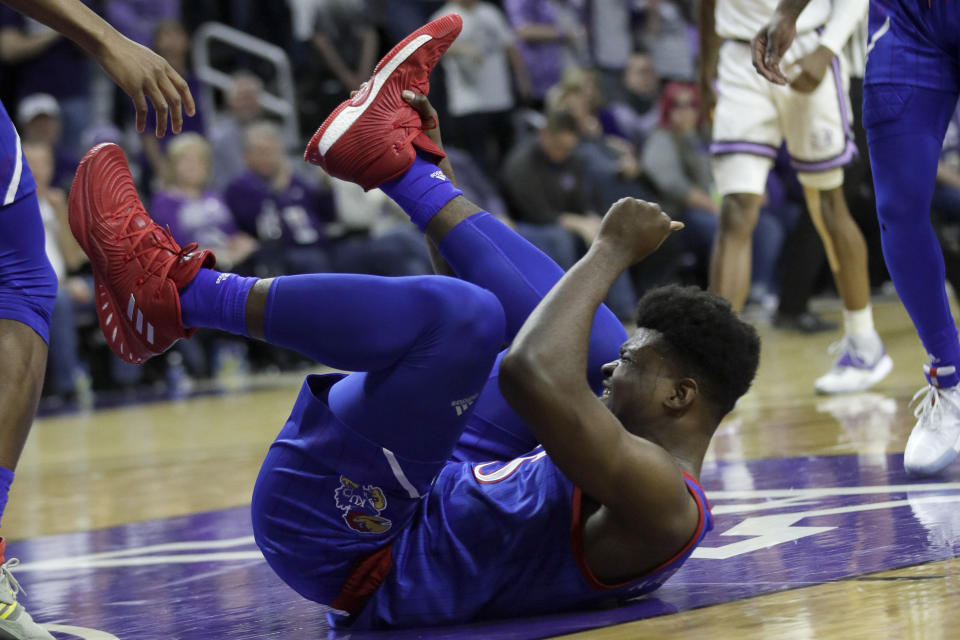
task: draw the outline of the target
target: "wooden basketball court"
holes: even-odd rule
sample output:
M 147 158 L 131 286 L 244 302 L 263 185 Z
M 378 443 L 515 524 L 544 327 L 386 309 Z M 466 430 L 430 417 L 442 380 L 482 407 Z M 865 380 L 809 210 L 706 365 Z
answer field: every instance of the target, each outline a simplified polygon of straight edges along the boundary
M 935 479 L 911 479 L 902 472 L 902 449 L 914 421 L 910 399 L 923 383 L 924 354 L 902 307 L 895 301 L 875 302 L 877 326 L 895 363 L 895 371 L 872 392 L 843 397 L 815 397 L 811 384 L 832 362 L 826 348 L 838 335 L 802 336 L 760 327 L 765 346 L 756 385 L 718 430 L 702 478 L 716 517 L 716 527 L 677 575 L 650 598 L 616 609 L 470 626 L 372 635 L 383 638 L 538 638 L 542 637 L 748 639 L 891 638 L 934 639 L 960 637 L 960 562 L 960 462 Z M 323 608 L 304 600 L 274 577 L 253 544 L 247 507 L 260 462 L 297 395 L 299 378 L 278 380 L 272 388 L 39 419 L 35 425 L 14 483 L 4 521 L 9 554 L 23 560 L 17 575 L 28 593 L 24 600 L 32 614 L 62 638 L 180 639 L 321 638 L 329 636 Z

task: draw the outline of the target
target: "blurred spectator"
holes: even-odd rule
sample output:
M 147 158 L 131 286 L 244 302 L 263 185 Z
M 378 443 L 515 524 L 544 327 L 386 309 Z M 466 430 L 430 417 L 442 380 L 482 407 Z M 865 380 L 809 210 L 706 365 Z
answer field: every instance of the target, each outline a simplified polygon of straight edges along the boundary
M 82 278 L 69 276 L 70 272 L 76 269 L 87 260 L 69 232 L 67 217 L 67 202 L 65 192 L 51 184 L 54 166 L 53 151 L 49 144 L 42 142 L 24 142 L 23 153 L 33 172 L 37 187 L 36 193 L 44 225 L 46 254 L 57 276 L 59 286 L 51 319 L 47 392 L 63 400 L 71 400 L 89 390 L 89 379 L 80 361 L 76 319 L 76 306 L 92 303 L 93 294 L 91 286 Z
M 610 112 L 619 131 L 634 144 L 641 148 L 649 132 L 656 126 L 659 119 L 658 101 L 659 97 L 659 80 L 650 54 L 639 51 L 633 53 L 628 59 L 620 81 L 620 88 L 610 107 Z
M 501 195 L 496 187 L 467 152 L 450 145 L 444 144 L 444 150 L 451 163 L 455 173 L 458 186 L 463 192 L 466 198 L 500 219 L 508 219 L 508 209 Z
M 932 204 L 933 210 L 940 218 L 953 222 L 960 222 L 960 108 L 951 117 L 944 139 L 940 161 L 938 165 L 937 177 Z
M 639 42 L 646 50 L 652 53 L 656 70 L 660 78 L 685 81 L 694 81 L 695 75 L 694 54 L 691 35 L 692 26 L 690 16 L 685 14 L 689 9 L 689 4 L 678 0 L 635 0 L 635 5 L 641 17 L 640 23 Z
M 257 248 L 257 242 L 249 235 L 237 229 L 227 205 L 217 193 L 208 189 L 211 164 L 211 147 L 202 136 L 192 133 L 179 135 L 168 147 L 167 153 L 169 161 L 171 181 L 165 188 L 155 193 L 152 199 L 150 213 L 158 224 L 168 227 L 176 241 L 182 245 L 197 241 L 202 247 L 213 249 L 217 256 L 218 264 L 226 270 L 245 272 L 239 267 Z
M 266 277 L 284 274 L 327 272 L 332 271 L 332 265 L 324 249 L 327 224 L 336 218 L 332 195 L 319 190 L 314 183 L 293 172 L 283 148 L 283 135 L 271 122 L 260 121 L 249 126 L 244 134 L 244 156 L 247 169 L 230 182 L 225 192 L 225 200 L 239 229 L 261 242 L 256 275 Z
M 660 106 L 660 126 L 651 133 L 644 147 L 642 158 L 645 172 L 659 193 L 663 209 L 687 225 L 682 236 L 687 248 L 697 257 L 704 283 L 719 219 L 719 202 L 712 195 L 712 177 L 707 143 L 698 129 L 699 107 L 696 87 L 692 84 L 672 82 L 665 87 Z M 754 279 L 766 283 L 772 280 L 782 239 L 779 226 L 767 215 L 761 214 L 753 235 L 755 248 L 753 265 Z
M 33 94 L 26 97 L 20 102 L 17 112 L 17 119 L 23 140 L 49 146 L 53 154 L 54 168 L 49 182 L 55 187 L 69 190 L 79 158 L 62 142 L 63 126 L 60 107 L 56 99 L 48 94 Z
M 493 4 L 476 0 L 453 0 L 442 7 L 433 17 L 449 13 L 458 13 L 464 21 L 462 31 L 441 60 L 445 74 L 447 94 L 447 108 L 453 119 L 447 127 L 451 141 L 456 145 L 470 152 L 484 170 L 495 172 L 501 160 L 512 145 L 513 132 L 511 112 L 515 104 L 510 72 L 512 67 L 518 93 L 524 99 L 530 96 L 530 82 L 522 59 L 514 43 L 514 36 L 502 12 Z
M 595 0 L 586 2 L 584 19 L 587 29 L 590 53 L 590 61 L 593 67 L 599 71 L 604 92 L 612 97 L 619 88 L 619 82 L 633 49 L 633 36 L 631 28 L 631 16 L 633 0 Z
M 312 132 L 337 105 L 349 96 L 350 91 L 355 90 L 371 75 L 378 56 L 379 39 L 365 0 L 316 0 L 310 4 L 312 20 L 303 53 L 297 56 L 298 105 L 301 121 Z
M 226 99 L 227 111 L 217 116 L 210 128 L 210 143 L 212 147 L 212 160 L 213 170 L 212 185 L 215 190 L 222 191 L 230 181 L 244 170 L 243 131 L 246 126 L 263 117 L 263 111 L 260 102 L 263 91 L 262 81 L 254 74 L 244 71 L 234 74 L 232 84 Z
M 175 21 L 180 19 L 180 0 L 106 0 L 104 14 L 107 20 L 119 31 L 127 37 L 145 46 L 151 46 L 155 39 L 155 33 L 161 23 L 165 21 Z
M 15 99 L 19 101 L 33 94 L 48 94 L 54 97 L 59 104 L 59 114 L 64 124 L 62 145 L 70 154 L 79 155 L 81 151 L 79 135 L 91 120 L 91 106 L 89 86 L 89 59 L 70 41 L 44 25 L 23 15 L 4 5 L 0 5 L 0 62 L 12 65 L 7 69 L 15 75 Z
M 389 39 L 393 43 L 398 42 L 425 23 L 430 15 L 443 4 L 443 0 L 386 0 L 379 4 L 385 4 L 382 11 L 383 15 L 382 23 Z
M 174 20 L 164 20 L 157 24 L 152 43 L 154 51 L 166 59 L 170 64 L 186 81 L 194 97 L 200 95 L 201 82 L 193 73 L 189 63 L 190 40 L 182 24 Z M 144 153 L 155 178 L 159 178 L 160 183 L 168 181 L 164 150 L 166 146 L 173 138 L 169 115 L 166 129 L 167 135 L 159 140 L 155 134 L 157 115 L 152 104 L 148 102 L 148 109 L 145 128 L 141 138 Z M 183 114 L 182 132 L 195 132 L 203 134 L 205 130 L 205 119 L 199 101 L 195 99 L 197 112 L 191 117 Z
M 560 81 L 564 68 L 581 62 L 576 55 L 577 44 L 584 36 L 583 30 L 576 19 L 569 19 L 575 15 L 569 2 L 547 0 L 504 0 L 503 4 L 505 12 L 518 40 L 518 49 L 524 60 L 530 79 L 531 96 L 534 100 L 542 103 L 549 89 Z
M 583 161 L 574 153 L 580 141 L 580 127 L 575 117 L 565 110 L 548 111 L 546 123 L 538 135 L 520 143 L 509 155 L 505 162 L 502 177 L 511 211 L 521 235 L 548 255 L 564 269 L 570 268 L 592 242 L 599 228 L 600 218 L 589 206 L 589 193 Z M 611 289 L 607 303 L 618 317 L 625 318 L 631 314 L 635 298 L 631 284 L 626 277 L 621 277 Z
M 583 160 L 589 186 L 589 208 L 598 211 L 605 210 L 611 203 L 623 197 L 644 197 L 645 188 L 640 181 L 642 168 L 639 162 L 637 149 L 620 135 L 610 111 L 603 106 L 603 96 L 596 72 L 572 69 L 566 73 L 564 82 L 551 90 L 548 96 L 548 108 L 569 111 L 577 120 L 581 138 L 575 153 Z

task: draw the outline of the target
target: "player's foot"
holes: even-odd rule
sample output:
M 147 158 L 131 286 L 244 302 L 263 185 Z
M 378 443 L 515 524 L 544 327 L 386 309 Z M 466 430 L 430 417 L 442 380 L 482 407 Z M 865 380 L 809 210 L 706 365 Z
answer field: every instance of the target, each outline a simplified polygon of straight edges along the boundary
M 822 394 L 834 394 L 864 391 L 872 387 L 888 375 L 893 367 L 893 361 L 880 344 L 872 350 L 875 354 L 871 355 L 859 349 L 851 338 L 845 336 L 841 341 L 831 346 L 830 352 L 841 352 L 829 371 L 814 382 L 816 392 Z
M 178 289 L 189 283 L 201 267 L 212 267 L 216 259 L 211 251 L 198 249 L 195 243 L 182 248 L 174 241 L 169 232 L 152 221 L 142 205 L 133 182 L 124 153 L 117 145 L 108 143 L 96 146 L 87 153 L 80 163 L 69 195 L 69 221 L 72 232 L 90 260 L 94 275 L 97 312 L 101 328 L 112 351 L 125 362 L 139 363 L 166 350 L 178 339 L 192 335 L 182 325 Z
M 0 640 L 54 640 L 53 636 L 35 623 L 30 615 L 18 601 L 17 596 L 22 590 L 19 584 L 10 571 L 20 563 L 17 559 L 5 560 L 4 555 L 5 541 L 0 537 L 0 584 Z
M 443 151 L 423 133 L 420 115 L 400 95 L 406 89 L 425 95 L 429 93 L 429 72 L 461 31 L 463 21 L 457 14 L 448 14 L 430 22 L 408 36 L 394 47 L 376 66 L 372 76 L 352 98 L 340 104 L 327 118 L 308 143 L 304 156 L 306 161 L 321 166 L 332 176 L 357 183 L 367 191 L 399 176 L 412 165 L 417 147 L 437 158 L 445 157 Z
M 907 442 L 904 453 L 904 465 L 907 472 L 916 475 L 929 475 L 937 473 L 951 463 L 957 456 L 960 451 L 960 384 L 944 389 L 931 384 L 917 391 L 914 400 L 923 395 L 914 413 L 918 420 Z

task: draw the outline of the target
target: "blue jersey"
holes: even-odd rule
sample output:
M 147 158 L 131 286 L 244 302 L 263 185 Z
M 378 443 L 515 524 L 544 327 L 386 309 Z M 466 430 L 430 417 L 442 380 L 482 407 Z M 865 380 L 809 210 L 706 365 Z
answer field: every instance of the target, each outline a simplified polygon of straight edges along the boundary
M 582 549 L 581 493 L 552 462 L 541 446 L 527 455 L 508 462 L 450 463 L 444 467 L 411 521 L 392 543 L 390 571 L 356 616 L 350 619 L 331 615 L 333 625 L 361 629 L 441 625 L 479 619 L 542 614 L 595 607 L 634 598 L 659 588 L 681 565 L 713 525 L 705 494 L 693 478 L 685 475 L 687 487 L 699 506 L 698 528 L 686 545 L 670 560 L 631 581 L 614 585 L 601 584 L 587 567 Z
M 866 71 L 864 81 L 865 85 L 884 84 L 899 84 L 948 91 L 956 91 L 960 76 L 960 7 L 955 0 L 871 0 L 869 14 L 869 39 Z
M 25 160 L 22 150 L 20 138 L 10 118 L 1 102 L 0 104 L 0 206 L 7 206 L 26 195 L 36 191 L 36 186 L 33 176 Z

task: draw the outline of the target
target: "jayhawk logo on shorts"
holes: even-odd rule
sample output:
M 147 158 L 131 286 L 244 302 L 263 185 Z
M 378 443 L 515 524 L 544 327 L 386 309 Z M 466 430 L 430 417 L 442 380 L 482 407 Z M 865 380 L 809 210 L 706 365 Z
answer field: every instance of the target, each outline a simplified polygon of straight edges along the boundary
M 389 530 L 392 525 L 392 521 L 379 515 L 387 506 L 387 501 L 383 492 L 379 487 L 371 485 L 360 485 L 343 476 L 340 476 L 340 485 L 335 491 L 335 499 L 336 505 L 343 513 L 344 520 L 350 528 L 360 533 L 381 534 Z

